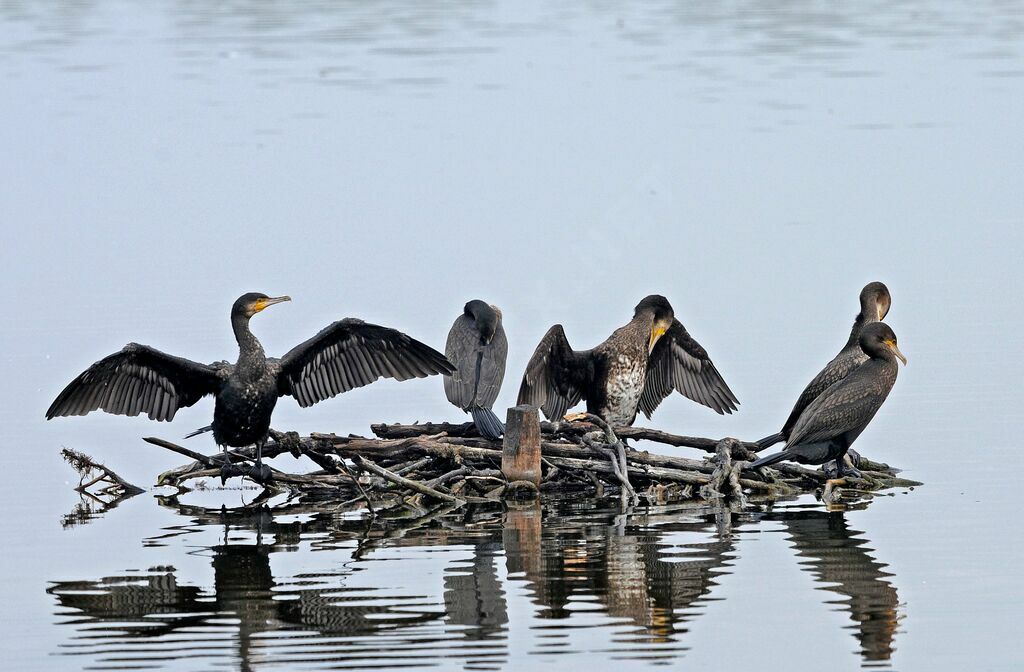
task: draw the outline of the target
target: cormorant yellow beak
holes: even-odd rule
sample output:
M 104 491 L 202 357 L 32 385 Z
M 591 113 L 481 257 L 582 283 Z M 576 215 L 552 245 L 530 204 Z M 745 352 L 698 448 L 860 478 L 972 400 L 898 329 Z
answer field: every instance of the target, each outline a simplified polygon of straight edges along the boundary
M 654 325 L 652 329 L 649 341 L 649 345 L 648 352 L 651 353 L 658 340 L 666 333 L 667 329 L 664 325 Z
M 259 312 L 271 305 L 292 300 L 288 296 L 283 296 L 279 297 L 271 297 L 258 299 L 253 303 L 253 312 Z
M 908 362 L 907 358 L 903 354 L 899 349 L 895 341 L 891 340 L 883 341 L 894 353 L 902 362 L 906 366 Z

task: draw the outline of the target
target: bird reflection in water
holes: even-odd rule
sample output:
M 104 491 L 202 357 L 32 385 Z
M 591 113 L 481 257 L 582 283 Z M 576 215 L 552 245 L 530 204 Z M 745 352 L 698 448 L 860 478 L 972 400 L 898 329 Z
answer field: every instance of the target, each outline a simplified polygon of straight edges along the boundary
M 862 532 L 849 528 L 844 512 L 825 512 L 817 510 L 793 510 L 769 514 L 766 519 L 782 522 L 800 560 L 801 567 L 813 576 L 818 589 L 836 593 L 844 597 L 836 602 L 841 610 L 849 613 L 864 662 L 877 662 L 890 660 L 894 651 L 894 638 L 903 614 L 896 587 L 889 580 L 893 575 L 886 571 L 886 566 L 871 555 L 872 550 Z
M 278 506 L 221 510 L 181 505 L 171 498 L 166 504 L 191 520 L 190 525 L 162 531 L 151 543 L 166 544 L 183 530 L 224 529 L 222 541 L 201 551 L 211 555 L 213 589 L 182 584 L 174 568 L 158 568 L 95 580 L 55 582 L 48 590 L 57 600 L 58 613 L 77 633 L 60 652 L 89 658 L 92 667 L 112 669 L 142 665 L 160 666 L 184 658 L 228 662 L 245 670 L 267 663 L 366 668 L 387 664 L 406 666 L 435 664 L 440 656 L 460 660 L 464 669 L 496 669 L 521 656 L 556 653 L 584 645 L 574 629 L 593 627 L 595 613 L 610 631 L 600 649 L 616 657 L 668 663 L 683 656 L 688 623 L 704 614 L 720 576 L 730 571 L 744 534 L 766 519 L 784 524 L 802 565 L 822 588 L 845 596 L 840 607 L 851 614 L 864 661 L 888 661 L 899 619 L 898 597 L 883 564 L 874 559 L 861 534 L 848 528 L 843 513 L 781 508 L 761 515 L 685 503 L 623 514 L 612 505 L 596 501 L 556 502 L 436 509 L 417 515 L 375 521 L 337 515 L 329 505 L 294 503 Z M 399 563 L 434 549 L 455 552 L 435 587 L 428 573 L 421 579 L 395 574 L 388 551 L 408 549 L 393 559 Z M 534 606 L 531 621 L 519 624 L 532 632 L 529 648 L 513 651 L 508 647 L 509 594 L 524 594 Z M 275 577 L 273 556 L 301 549 L 305 566 L 322 558 L 317 570 Z

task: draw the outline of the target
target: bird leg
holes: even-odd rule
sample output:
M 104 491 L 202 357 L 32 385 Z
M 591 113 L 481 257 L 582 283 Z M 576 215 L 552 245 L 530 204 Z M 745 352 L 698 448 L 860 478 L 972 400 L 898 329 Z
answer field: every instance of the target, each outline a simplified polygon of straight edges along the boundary
M 860 455 L 854 451 L 849 451 L 835 460 L 830 461 L 824 464 L 822 469 L 828 479 L 836 479 L 846 477 L 857 478 L 861 478 L 862 474 L 857 467 L 860 461 Z
M 227 445 L 222 445 L 223 457 L 220 472 L 220 478 L 223 486 L 226 485 L 226 481 L 230 478 L 236 476 L 241 476 L 248 473 L 231 462 L 230 457 L 230 453 Z
M 254 481 L 261 485 L 266 485 L 273 482 L 273 474 L 271 468 L 262 462 L 262 450 L 267 437 L 265 437 L 255 443 L 255 452 L 256 456 L 254 465 L 252 466 L 247 475 Z

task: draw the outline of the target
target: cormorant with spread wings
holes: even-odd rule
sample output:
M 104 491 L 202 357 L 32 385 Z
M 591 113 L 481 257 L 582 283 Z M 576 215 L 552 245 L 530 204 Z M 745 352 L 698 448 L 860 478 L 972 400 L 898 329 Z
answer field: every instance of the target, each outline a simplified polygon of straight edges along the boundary
M 134 417 L 144 412 L 152 420 L 170 421 L 181 407 L 189 407 L 206 395 L 215 395 L 214 419 L 211 427 L 216 443 L 224 448 L 256 445 L 256 465 L 249 475 L 262 483 L 270 479 L 271 471 L 261 462 L 261 452 L 270 428 L 271 415 L 280 396 L 291 395 L 303 408 L 384 377 L 400 380 L 452 373 L 455 369 L 441 353 L 399 331 L 350 318 L 337 321 L 278 359 L 268 357 L 248 326 L 252 316 L 270 306 L 291 299 L 286 296 L 272 298 L 260 293 L 247 293 L 232 304 L 231 321 L 240 354 L 236 363 L 203 364 L 169 355 L 147 346 L 132 343 L 117 353 L 99 360 L 67 385 L 47 411 L 46 418 L 86 414 L 95 410 Z M 244 473 L 228 465 L 226 455 L 221 478 Z
M 542 409 L 547 418 L 557 420 L 582 399 L 587 400 L 587 411 L 603 418 L 614 426 L 631 426 L 639 409 L 648 417 L 673 390 L 722 414 L 734 412 L 739 402 L 715 367 L 704 348 L 693 339 L 675 316 L 671 305 L 662 295 L 652 295 L 645 298 L 636 306 L 633 319 L 615 332 L 605 341 L 591 350 L 575 351 L 570 347 L 561 325 L 554 325 L 544 336 L 529 362 L 520 387 L 518 403 L 534 405 Z

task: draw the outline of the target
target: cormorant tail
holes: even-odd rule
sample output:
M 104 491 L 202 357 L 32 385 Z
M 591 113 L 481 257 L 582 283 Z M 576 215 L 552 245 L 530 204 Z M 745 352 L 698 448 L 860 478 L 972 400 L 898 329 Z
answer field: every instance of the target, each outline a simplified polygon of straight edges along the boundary
M 758 450 L 762 450 L 775 444 L 787 440 L 783 433 L 779 432 L 765 437 L 755 442 L 758 446 Z
M 212 424 L 197 429 L 190 433 L 184 436 L 185 439 L 191 438 L 200 434 L 212 431 Z
M 758 459 L 751 463 L 748 468 L 757 468 L 763 466 L 771 465 L 785 460 L 790 458 L 791 454 L 785 450 L 781 452 L 775 453 Z
M 493 439 L 498 439 L 504 434 L 504 425 L 499 419 L 490 409 L 474 406 L 470 410 L 475 425 L 479 432 L 485 437 Z

